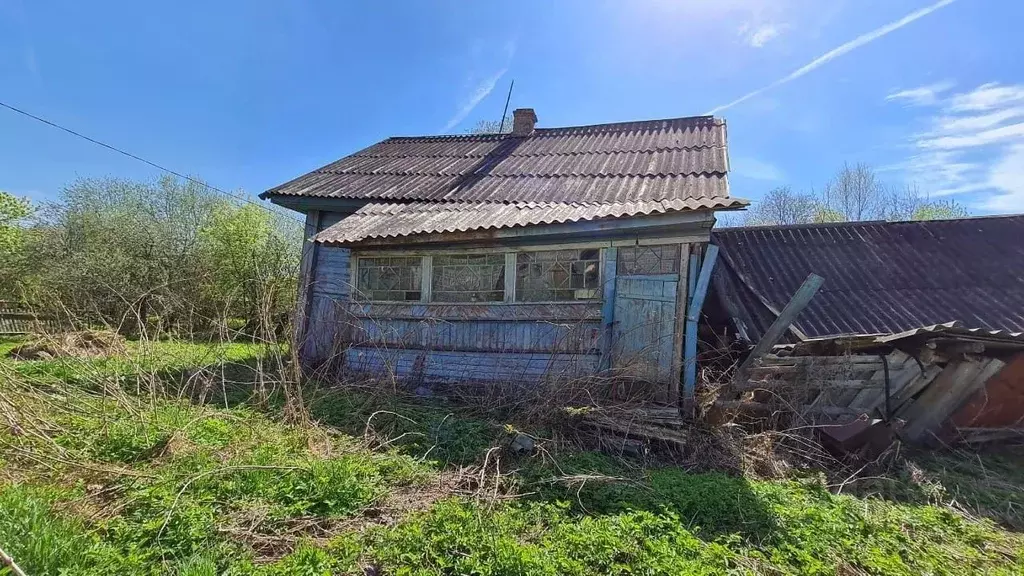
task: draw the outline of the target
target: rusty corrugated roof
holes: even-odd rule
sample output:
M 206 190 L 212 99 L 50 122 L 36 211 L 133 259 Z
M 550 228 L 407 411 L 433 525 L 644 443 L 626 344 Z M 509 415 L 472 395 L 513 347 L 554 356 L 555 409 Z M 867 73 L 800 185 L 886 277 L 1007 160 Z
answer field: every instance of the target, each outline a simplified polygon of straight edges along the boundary
M 473 203 L 418 202 L 410 203 L 372 203 L 316 235 L 315 242 L 339 244 L 353 243 L 373 238 L 387 238 L 429 233 L 453 232 L 543 224 L 551 224 L 620 217 L 646 215 L 687 210 L 732 208 L 744 205 L 745 201 L 734 198 L 695 198 L 687 199 L 598 204 L 538 203 L 497 203 L 493 202 Z
M 279 195 L 405 201 L 595 204 L 674 200 L 729 198 L 725 121 L 705 116 L 563 128 L 538 128 L 531 136 L 492 135 L 393 137 L 265 192 L 262 197 Z
M 722 261 L 713 274 L 715 291 L 724 308 L 744 327 L 750 341 L 759 339 L 809 273 L 823 276 L 826 282 L 793 325 L 806 338 L 861 334 L 892 334 L 959 320 L 958 327 L 1016 333 L 1024 330 L 1024 215 L 918 222 L 871 222 L 715 229 L 711 240 L 721 248 Z

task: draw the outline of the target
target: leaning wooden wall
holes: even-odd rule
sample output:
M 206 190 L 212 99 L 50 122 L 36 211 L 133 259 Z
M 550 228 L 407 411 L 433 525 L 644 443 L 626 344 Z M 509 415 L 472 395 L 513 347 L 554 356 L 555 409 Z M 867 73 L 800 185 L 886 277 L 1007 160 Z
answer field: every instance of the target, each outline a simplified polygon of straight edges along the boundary
M 809 424 L 843 424 L 866 415 L 871 418 L 888 418 L 897 423 L 900 436 L 910 441 L 925 443 L 957 439 L 958 432 L 976 427 L 1012 426 L 1019 427 L 1024 419 L 1020 414 L 1021 369 L 1005 371 L 1006 363 L 999 358 L 962 354 L 938 362 L 918 360 L 898 349 L 884 356 L 863 354 L 832 356 L 766 356 L 751 370 L 748 381 L 734 382 L 720 391 L 718 407 L 730 412 L 745 413 L 789 412 Z M 1009 410 L 1002 410 L 1003 402 L 1008 402 Z M 1018 367 L 1024 367 L 1023 356 Z M 1001 400 L 999 394 L 1009 396 Z

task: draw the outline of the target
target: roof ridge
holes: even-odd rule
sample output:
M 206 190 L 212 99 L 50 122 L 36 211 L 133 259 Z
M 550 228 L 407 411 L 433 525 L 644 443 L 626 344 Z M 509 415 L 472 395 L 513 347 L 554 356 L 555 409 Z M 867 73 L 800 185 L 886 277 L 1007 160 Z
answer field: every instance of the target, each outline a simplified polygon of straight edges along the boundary
M 628 131 L 631 127 L 669 123 L 684 123 L 688 125 L 724 125 L 726 120 L 710 115 L 699 115 L 656 119 L 613 122 L 554 127 L 537 127 L 531 135 L 517 135 L 510 133 L 414 135 L 398 135 L 390 137 L 383 141 L 422 140 L 458 140 L 469 141 L 478 140 L 483 141 L 533 137 L 537 136 L 548 135 L 561 131 L 576 131 L 580 130 L 598 132 Z
M 660 124 L 677 122 L 689 125 L 724 125 L 726 120 L 710 115 L 700 115 L 658 119 L 627 121 L 556 127 L 537 128 L 533 134 L 563 131 L 574 131 L 578 130 L 600 132 L 628 131 L 629 128 L 644 125 Z
M 909 224 L 927 224 L 970 221 L 1016 218 L 1024 217 L 1024 213 L 1020 214 L 1003 214 L 971 216 L 962 218 L 953 218 L 918 220 L 869 220 L 834 222 L 806 223 L 777 225 L 773 224 L 715 228 L 714 233 L 726 233 L 746 231 L 767 230 L 817 229 L 824 228 L 843 228 L 861 226 L 871 226 Z
M 374 199 L 363 207 L 390 206 L 404 206 L 413 208 L 422 207 L 455 206 L 463 207 L 484 206 L 509 206 L 533 208 L 552 206 L 583 207 L 616 206 L 656 203 L 670 203 L 693 200 L 708 200 L 721 199 L 742 202 L 749 202 L 745 199 L 731 196 L 710 196 L 705 197 L 686 199 L 672 199 L 617 201 L 603 202 L 597 201 L 591 202 L 529 201 L 501 201 L 448 199 L 436 200 L 422 200 L 406 201 L 387 199 Z
M 532 157 L 550 157 L 596 155 L 631 154 L 649 154 L 672 151 L 685 152 L 709 149 L 727 149 L 727 145 L 717 144 L 703 144 L 690 146 L 668 146 L 642 150 L 606 150 L 584 151 L 554 152 L 538 152 L 518 153 L 514 151 L 508 154 L 507 157 L 527 158 Z M 347 157 L 370 158 L 487 158 L 490 153 L 458 154 L 363 154 L 358 152 Z
M 342 171 L 336 172 L 321 170 L 317 172 L 334 176 L 346 175 L 367 176 L 396 176 L 421 177 L 426 176 L 459 178 L 464 177 L 471 178 L 475 177 L 500 178 L 514 179 L 519 178 L 611 178 L 634 177 L 648 178 L 659 177 L 665 178 L 716 177 L 722 178 L 727 177 L 725 172 L 704 171 L 672 173 L 643 173 L 627 172 L 596 174 L 562 174 L 542 173 L 496 174 L 489 173 L 479 174 L 472 172 L 464 174 L 435 172 L 364 171 Z

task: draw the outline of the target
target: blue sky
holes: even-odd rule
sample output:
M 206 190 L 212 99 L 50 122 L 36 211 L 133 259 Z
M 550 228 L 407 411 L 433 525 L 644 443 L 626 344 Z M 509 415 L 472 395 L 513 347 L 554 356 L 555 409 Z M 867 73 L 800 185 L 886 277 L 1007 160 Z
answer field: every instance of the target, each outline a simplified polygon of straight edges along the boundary
M 892 184 L 914 183 L 933 196 L 953 197 L 978 214 L 1024 212 L 1024 45 L 1019 37 L 1024 3 L 1011 0 L 799 0 L 476 2 L 193 1 L 163 2 L 0 0 L 0 100 L 227 189 L 256 193 L 391 135 L 460 133 L 480 119 L 498 119 L 510 80 L 516 79 L 511 107 L 535 107 L 542 127 L 686 116 L 714 112 L 728 120 L 733 195 L 755 199 L 774 186 L 819 187 L 845 162 L 869 162 Z M 156 170 L 0 108 L 0 189 L 39 199 L 51 198 L 76 176 L 156 177 Z

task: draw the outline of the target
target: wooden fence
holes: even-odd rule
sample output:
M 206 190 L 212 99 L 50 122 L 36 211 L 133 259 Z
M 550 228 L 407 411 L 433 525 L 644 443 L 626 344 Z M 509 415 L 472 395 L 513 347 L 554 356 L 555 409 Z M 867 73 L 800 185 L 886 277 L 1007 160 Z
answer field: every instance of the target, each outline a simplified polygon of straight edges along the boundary
M 0 335 L 17 335 L 43 331 L 53 331 L 56 327 L 56 322 L 51 318 L 39 315 L 20 303 L 7 301 L 0 301 Z

